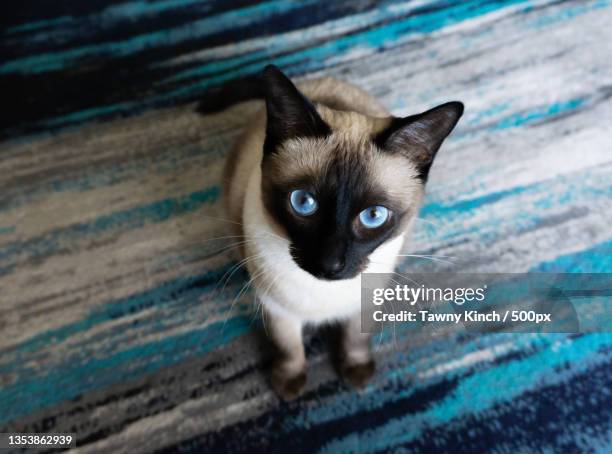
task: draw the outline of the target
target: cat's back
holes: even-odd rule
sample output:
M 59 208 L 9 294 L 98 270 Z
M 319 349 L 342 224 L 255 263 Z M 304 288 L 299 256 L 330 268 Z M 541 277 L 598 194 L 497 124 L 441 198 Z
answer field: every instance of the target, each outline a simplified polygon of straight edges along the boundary
M 352 111 L 373 117 L 386 117 L 390 115 L 386 108 L 375 98 L 371 95 L 357 86 L 329 77 L 305 81 L 297 85 L 301 92 L 308 98 L 316 103 L 320 103 L 332 109 L 346 111 Z
M 265 106 L 249 122 L 243 133 L 235 143 L 227 158 L 223 174 L 225 205 L 231 220 L 241 224 L 245 192 L 249 179 L 253 176 L 253 172 L 259 172 L 263 153 L 263 145 L 265 138 L 266 119 Z M 341 111 L 350 111 L 373 117 L 389 117 L 389 113 L 383 105 L 371 95 L 354 85 L 329 77 L 308 80 L 297 84 L 300 91 L 308 98 L 316 104 L 321 104 L 328 108 Z

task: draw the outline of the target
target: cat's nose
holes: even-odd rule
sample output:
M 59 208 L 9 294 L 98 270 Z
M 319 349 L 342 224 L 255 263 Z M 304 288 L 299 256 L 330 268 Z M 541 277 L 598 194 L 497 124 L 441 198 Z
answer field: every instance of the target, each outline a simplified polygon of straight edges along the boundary
M 339 275 L 343 271 L 345 266 L 345 260 L 341 257 L 335 257 L 327 257 L 322 260 L 321 267 L 324 276 L 329 278 L 333 278 Z

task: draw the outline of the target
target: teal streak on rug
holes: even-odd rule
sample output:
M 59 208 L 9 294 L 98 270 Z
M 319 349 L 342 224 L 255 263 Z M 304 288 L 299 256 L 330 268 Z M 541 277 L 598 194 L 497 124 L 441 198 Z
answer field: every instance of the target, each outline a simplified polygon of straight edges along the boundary
M 0 82 L 7 93 L 19 95 L 19 101 L 8 100 L 12 113 L 0 121 L 0 274 L 0 432 L 76 432 L 78 447 L 105 452 L 257 452 L 498 451 L 609 452 L 612 438 L 611 334 L 474 334 L 458 328 L 433 339 L 396 326 L 375 337 L 378 370 L 372 382 L 359 394 L 343 384 L 330 366 L 323 336 L 308 333 L 309 380 L 304 396 L 284 404 L 271 392 L 267 379 L 268 360 L 260 336 L 265 328 L 236 250 L 243 239 L 235 234 L 221 201 L 223 158 L 261 105 L 243 104 L 205 118 L 194 112 L 194 104 L 210 87 L 254 73 L 274 62 L 294 78 L 329 76 L 352 82 L 375 95 L 396 115 L 409 115 L 455 98 L 466 104 L 465 115 L 435 159 L 423 204 L 405 254 L 449 257 L 447 263 L 407 256 L 397 271 L 612 273 L 612 146 L 607 119 L 612 118 L 608 74 L 612 74 L 611 6 L 609 1 L 456 1 L 452 0 L 332 2 L 272 0 L 260 3 L 186 0 L 42 3 L 29 1 L 7 14 L 1 40 Z M 580 307 L 594 321 L 608 300 L 594 299 Z

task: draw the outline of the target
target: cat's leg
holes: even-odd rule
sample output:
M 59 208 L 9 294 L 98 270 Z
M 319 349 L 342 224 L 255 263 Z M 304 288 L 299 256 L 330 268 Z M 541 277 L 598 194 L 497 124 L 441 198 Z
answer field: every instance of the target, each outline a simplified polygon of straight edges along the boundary
M 306 364 L 302 333 L 302 323 L 297 319 L 279 314 L 275 311 L 265 310 L 264 321 L 267 332 L 276 348 L 276 357 L 273 363 L 271 377 L 272 385 L 277 393 L 285 400 L 295 399 L 302 391 L 306 383 Z
M 341 328 L 340 362 L 339 367 L 340 375 L 350 384 L 358 388 L 362 388 L 370 379 L 375 371 L 375 363 L 371 352 L 370 341 L 372 336 L 368 333 L 361 333 L 361 315 L 357 314 L 342 323 Z

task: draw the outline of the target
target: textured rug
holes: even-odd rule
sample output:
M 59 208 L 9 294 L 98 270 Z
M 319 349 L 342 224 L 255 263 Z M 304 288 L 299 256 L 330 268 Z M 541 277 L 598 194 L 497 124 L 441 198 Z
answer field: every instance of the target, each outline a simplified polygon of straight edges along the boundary
M 219 197 L 220 171 L 225 153 L 258 103 L 243 104 L 204 118 L 193 113 L 193 104 L 209 87 L 255 72 L 272 61 L 296 78 L 329 75 L 355 83 L 377 96 L 397 115 L 409 114 L 455 98 L 466 103 L 466 114 L 433 165 L 426 200 L 406 253 L 452 256 L 454 264 L 406 258 L 401 270 L 450 270 L 500 272 L 612 272 L 612 1 L 302 1 L 272 0 L 260 3 L 192 0 L 51 2 L 23 0 L 2 13 L 0 84 L 3 90 L 0 165 L 0 432 L 74 432 L 81 452 L 376 452 L 381 451 L 610 452 L 612 448 L 612 334 L 470 334 L 458 330 L 431 340 L 392 330 L 376 341 L 379 371 L 367 389 L 357 394 L 339 381 L 330 364 L 325 335 L 308 335 L 309 381 L 305 395 L 292 403 L 280 402 L 267 385 L 251 291 L 229 240 Z

